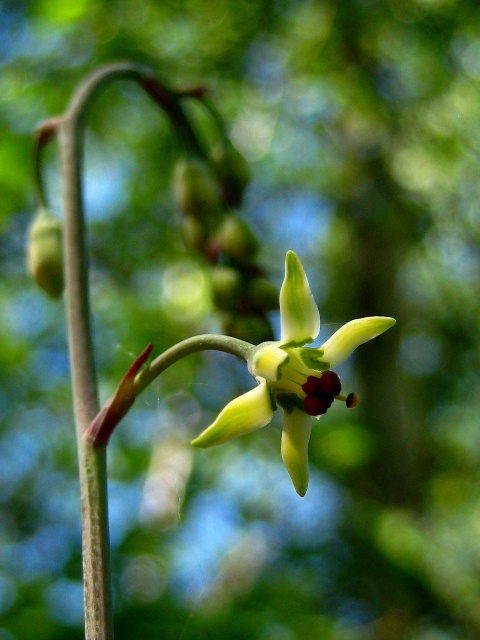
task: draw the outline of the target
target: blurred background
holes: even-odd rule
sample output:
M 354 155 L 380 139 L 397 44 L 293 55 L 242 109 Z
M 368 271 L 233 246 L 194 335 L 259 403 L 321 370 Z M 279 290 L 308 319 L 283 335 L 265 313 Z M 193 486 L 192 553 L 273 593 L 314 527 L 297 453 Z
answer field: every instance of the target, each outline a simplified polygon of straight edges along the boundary
M 33 215 L 32 131 L 39 121 L 62 112 L 79 81 L 101 63 L 126 59 L 150 64 L 173 89 L 201 85 L 211 89 L 234 142 L 250 164 L 252 175 L 240 213 L 262 244 L 257 260 L 278 287 L 282 282 L 285 252 L 293 248 L 302 260 L 321 311 L 321 342 L 347 320 L 366 315 L 394 315 L 397 328 L 361 348 L 340 371 L 346 391 L 357 390 L 362 402 L 354 412 L 338 403 L 314 428 L 310 447 L 311 483 L 305 499 L 298 498 L 280 459 L 280 416 L 260 432 L 208 451 L 191 450 L 188 444 L 230 399 L 253 386 L 242 363 L 221 353 L 191 356 L 166 372 L 141 397 L 113 437 L 109 457 L 111 528 L 117 638 L 292 640 L 456 640 L 480 637 L 480 432 L 478 421 L 480 352 L 480 7 L 475 0 L 162 0 L 16 0 L 0 2 L 0 310 L 0 640 L 63 640 L 83 637 L 79 499 L 63 304 L 46 299 L 25 274 L 26 231 Z M 193 334 L 220 331 L 206 262 L 183 245 L 180 217 L 171 194 L 171 176 L 179 148 L 168 122 L 136 86 L 119 82 L 100 95 L 89 113 L 85 170 L 96 350 L 102 402 L 108 398 L 128 366 L 151 340 L 156 353 Z M 46 152 L 48 197 L 52 210 L 61 217 L 58 150 L 53 143 Z

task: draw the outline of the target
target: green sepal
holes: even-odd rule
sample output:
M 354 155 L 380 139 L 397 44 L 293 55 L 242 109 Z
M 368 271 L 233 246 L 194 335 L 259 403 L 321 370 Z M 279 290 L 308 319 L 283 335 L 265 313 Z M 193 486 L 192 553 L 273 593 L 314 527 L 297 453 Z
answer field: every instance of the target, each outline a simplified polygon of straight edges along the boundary
M 330 363 L 322 360 L 323 355 L 324 353 L 322 349 L 300 348 L 296 352 L 300 358 L 303 364 L 310 369 L 321 372 L 326 371 L 330 369 Z
M 281 342 L 279 347 L 287 351 L 293 349 L 301 348 L 305 346 L 305 344 L 312 342 L 312 341 L 313 340 L 309 339 L 307 340 L 303 340 L 299 341 L 295 340 L 291 340 L 287 342 Z
M 282 344 L 288 344 L 292 342 L 304 344 L 313 342 L 320 330 L 320 315 L 309 286 L 308 280 L 298 257 L 293 251 L 288 251 L 286 255 L 285 268 L 285 277 L 280 292 L 280 304 L 281 338 Z
M 287 357 L 278 367 L 277 372 L 277 381 L 281 380 L 283 375 L 283 371 L 282 370 L 290 361 L 290 357 L 288 354 Z
M 270 394 L 265 380 L 261 380 L 258 386 L 229 402 L 220 413 L 215 421 L 196 438 L 190 442 L 193 447 L 205 448 L 221 444 L 239 436 L 252 432 L 267 425 L 273 417 Z
M 270 402 L 272 411 L 276 411 L 277 410 L 277 406 L 274 393 L 270 383 L 267 380 L 267 391 L 269 395 Z
M 293 393 L 281 393 L 276 395 L 276 400 L 284 410 L 288 413 L 292 413 L 295 408 L 299 409 L 303 411 L 304 409 L 304 405 L 303 400 Z
M 279 347 L 279 342 L 271 342 L 261 343 L 253 352 L 248 362 L 248 367 L 251 374 L 256 378 L 263 378 L 269 381 L 278 381 L 281 377 L 281 367 L 285 365 L 289 360 L 289 356 L 284 350 Z
M 390 328 L 397 322 L 392 317 L 375 316 L 352 320 L 341 327 L 322 345 L 322 349 L 331 366 L 334 367 L 343 361 L 360 345 L 376 337 Z
M 311 417 L 304 412 L 295 409 L 290 413 L 285 413 L 282 432 L 281 451 L 283 461 L 288 471 L 294 485 L 296 491 L 302 498 L 307 491 L 309 474 L 308 467 L 308 446 L 312 428 L 312 422 Z

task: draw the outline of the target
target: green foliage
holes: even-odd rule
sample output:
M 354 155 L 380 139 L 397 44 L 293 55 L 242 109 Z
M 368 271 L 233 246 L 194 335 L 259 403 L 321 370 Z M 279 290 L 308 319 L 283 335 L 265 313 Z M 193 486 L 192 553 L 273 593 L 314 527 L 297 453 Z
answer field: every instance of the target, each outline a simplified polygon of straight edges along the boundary
M 306 499 L 297 498 L 278 457 L 279 432 L 273 427 L 209 453 L 191 451 L 187 444 L 229 400 L 252 384 L 238 364 L 218 353 L 189 359 L 172 367 L 138 402 L 111 440 L 109 461 L 117 638 L 246 638 L 253 640 L 464 639 L 480 637 L 479 512 L 480 196 L 478 175 L 480 96 L 480 10 L 475 0 L 439 0 L 312 2 L 226 0 L 49 2 L 2 3 L 1 21 L 0 184 L 0 307 L 3 329 L 0 335 L 0 638 L 5 640 L 82 638 L 81 565 L 75 450 L 62 308 L 41 296 L 25 272 L 26 231 L 34 211 L 31 165 L 33 129 L 41 120 L 62 113 L 78 80 L 99 64 L 120 58 L 150 63 L 172 87 L 206 86 L 229 125 L 232 141 L 250 164 L 251 178 L 237 220 L 248 222 L 260 244 L 258 263 L 280 285 L 286 249 L 294 249 L 303 261 L 322 313 L 322 340 L 348 318 L 379 314 L 397 317 L 397 329 L 359 351 L 353 367 L 341 373 L 344 387 L 357 388 L 362 403 L 345 418 L 345 408 L 335 408 L 313 428 L 311 447 L 312 480 Z M 85 168 L 95 338 L 102 402 L 109 397 L 133 359 L 151 340 L 157 353 L 189 335 L 216 329 L 218 318 L 212 310 L 210 266 L 185 246 L 170 187 L 172 172 L 181 150 L 170 127 L 138 89 L 123 82 L 100 95 L 89 113 Z M 61 218 L 57 151 L 48 148 L 46 189 L 51 207 Z M 185 104 L 209 145 L 217 143 L 198 106 L 186 98 Z M 241 324 L 247 339 L 266 327 L 249 325 L 233 313 L 226 322 Z

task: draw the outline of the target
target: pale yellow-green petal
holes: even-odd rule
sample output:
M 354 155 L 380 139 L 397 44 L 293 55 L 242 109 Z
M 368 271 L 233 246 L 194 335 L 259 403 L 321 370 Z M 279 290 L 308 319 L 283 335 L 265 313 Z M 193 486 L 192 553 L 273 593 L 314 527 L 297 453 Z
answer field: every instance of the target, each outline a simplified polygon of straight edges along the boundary
M 193 447 L 205 448 L 221 444 L 229 440 L 256 430 L 268 424 L 273 416 L 273 409 L 266 382 L 264 379 L 258 386 L 233 400 L 223 409 L 215 421 L 195 439 L 190 442 Z
M 281 349 L 278 342 L 264 343 L 265 347 L 261 345 L 256 349 L 249 367 L 250 373 L 255 377 L 259 377 L 264 378 L 269 381 L 275 381 L 279 379 L 279 369 L 283 363 L 287 360 L 288 356 L 287 352 Z
M 292 413 L 285 412 L 281 446 L 281 452 L 283 461 L 289 473 L 297 493 L 303 498 L 307 490 L 309 476 L 308 463 L 308 448 L 312 425 L 312 418 L 301 411 L 297 409 L 293 409 Z
M 280 293 L 281 339 L 282 344 L 294 342 L 299 346 L 313 341 L 318 335 L 320 328 L 320 316 L 308 283 L 302 264 L 296 254 L 292 251 L 287 251 L 285 266 L 285 276 Z
M 323 351 L 322 360 L 328 363 L 330 368 L 334 368 L 338 364 L 344 360 L 360 345 L 372 339 L 392 327 L 396 321 L 392 317 L 374 316 L 349 321 L 338 330 L 322 345 L 321 350 Z

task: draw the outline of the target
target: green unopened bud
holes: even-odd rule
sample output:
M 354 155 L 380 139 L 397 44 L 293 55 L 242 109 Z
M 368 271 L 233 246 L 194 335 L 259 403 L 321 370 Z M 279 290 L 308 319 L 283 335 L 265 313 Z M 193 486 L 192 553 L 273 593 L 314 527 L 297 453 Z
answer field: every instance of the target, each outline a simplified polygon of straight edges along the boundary
M 190 216 L 184 215 L 182 221 L 181 226 L 183 239 L 186 246 L 200 252 L 203 250 L 206 238 L 206 234 L 204 226 L 196 219 Z
M 217 266 L 212 269 L 211 276 L 212 294 L 215 305 L 220 309 L 232 309 L 238 304 L 242 286 L 242 278 L 240 273 L 236 268 L 225 266 Z
M 214 150 L 212 158 L 220 181 L 222 186 L 223 196 L 226 204 L 232 207 L 238 207 L 242 202 L 244 192 L 251 176 L 250 168 L 244 157 L 230 144 L 225 144 Z
M 178 207 L 186 214 L 198 219 L 202 219 L 216 213 L 220 208 L 220 190 L 218 182 L 212 169 L 206 162 L 198 159 L 183 159 L 178 162 L 175 167 L 173 177 L 173 190 L 175 199 Z
M 51 297 L 57 299 L 61 296 L 63 291 L 62 230 L 60 221 L 46 209 L 40 209 L 36 215 L 29 229 L 28 235 L 27 262 L 29 272 L 37 284 Z
M 274 334 L 270 323 L 266 317 L 259 314 L 249 315 L 225 314 L 222 321 L 222 326 L 225 333 L 231 336 L 254 344 L 258 344 L 274 340 Z
M 265 278 L 255 278 L 250 283 L 248 291 L 248 300 L 253 309 L 257 311 L 266 312 L 275 310 L 279 308 L 279 291 L 272 283 Z
M 231 214 L 226 216 L 210 241 L 211 248 L 214 252 L 223 253 L 237 261 L 243 263 L 248 262 L 254 258 L 259 248 L 259 244 L 248 225 L 234 215 Z

